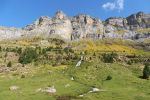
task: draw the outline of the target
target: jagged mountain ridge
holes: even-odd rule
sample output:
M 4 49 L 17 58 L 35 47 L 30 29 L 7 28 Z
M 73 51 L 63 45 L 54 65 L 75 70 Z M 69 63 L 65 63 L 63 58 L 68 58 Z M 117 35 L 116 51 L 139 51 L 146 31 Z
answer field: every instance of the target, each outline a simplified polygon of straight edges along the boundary
M 84 38 L 98 39 L 107 38 L 112 38 L 131 39 L 136 39 L 149 38 L 150 36 L 150 14 L 145 14 L 142 12 L 138 12 L 137 14 L 133 14 L 126 18 L 124 18 L 118 17 L 120 18 L 114 17 L 109 18 L 105 21 L 101 21 L 100 19 L 94 18 L 88 15 L 81 14 L 73 17 L 69 17 L 61 11 L 58 11 L 54 17 L 52 18 L 45 16 L 41 17 L 38 19 L 32 24 L 28 25 L 25 27 L 21 29 L 13 28 L 0 27 L 0 40 L 9 39 L 17 39 L 27 37 L 32 37 L 39 36 L 46 37 L 61 38 L 67 40 L 76 40 Z

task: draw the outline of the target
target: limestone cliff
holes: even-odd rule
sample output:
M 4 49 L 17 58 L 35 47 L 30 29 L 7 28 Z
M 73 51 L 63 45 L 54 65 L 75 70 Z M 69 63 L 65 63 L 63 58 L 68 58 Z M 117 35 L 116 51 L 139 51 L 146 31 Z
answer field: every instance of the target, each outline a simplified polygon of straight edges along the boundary
M 25 27 L 21 29 L 13 28 L 0 27 L 0 40 L 9 39 L 16 39 L 25 38 L 23 37 L 29 38 L 37 36 L 45 38 L 49 37 L 54 38 L 61 38 L 65 40 L 76 40 L 84 38 L 98 39 L 107 38 L 115 38 L 130 39 L 134 39 L 149 38 L 150 36 L 150 14 L 145 14 L 142 12 L 136 13 L 138 14 L 133 14 L 126 18 L 124 18 L 118 17 L 120 18 L 114 17 L 109 18 L 105 21 L 101 21 L 100 19 L 94 18 L 88 15 L 82 14 L 73 17 L 69 17 L 61 11 L 57 11 L 59 12 L 56 12 L 55 16 L 51 18 L 46 16 L 43 16 L 38 19 L 32 24 L 28 25 Z

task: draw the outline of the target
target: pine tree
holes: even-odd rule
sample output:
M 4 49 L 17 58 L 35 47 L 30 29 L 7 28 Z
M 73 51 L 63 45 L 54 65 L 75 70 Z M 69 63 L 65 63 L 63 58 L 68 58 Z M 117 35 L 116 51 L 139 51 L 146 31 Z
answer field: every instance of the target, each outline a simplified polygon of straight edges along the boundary
M 10 60 L 7 65 L 7 67 L 12 67 L 12 64 Z
M 149 64 L 145 64 L 145 66 L 143 70 L 143 77 L 144 79 L 148 79 L 150 75 L 150 65 Z

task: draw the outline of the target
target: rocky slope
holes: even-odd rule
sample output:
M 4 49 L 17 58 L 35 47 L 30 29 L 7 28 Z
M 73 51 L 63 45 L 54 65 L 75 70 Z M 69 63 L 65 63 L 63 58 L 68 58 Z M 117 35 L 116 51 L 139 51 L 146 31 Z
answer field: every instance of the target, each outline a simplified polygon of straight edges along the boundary
M 10 28 L 0 27 L 0 40 L 9 39 L 16 39 L 23 38 L 28 37 L 26 38 L 33 37 L 44 37 L 61 38 L 67 40 L 76 40 L 84 38 L 98 39 L 107 38 L 112 38 L 131 39 L 136 39 L 149 38 L 150 36 L 150 14 L 145 14 L 142 12 L 138 12 L 137 14 L 133 14 L 130 16 L 126 18 L 119 18 L 113 17 L 109 18 L 105 21 L 102 21 L 98 19 L 92 17 L 88 15 L 81 14 L 73 17 L 69 17 L 62 12 L 63 11 L 58 11 L 53 18 L 52 18 L 45 16 L 41 17 L 38 19 L 32 24 L 28 25 L 25 27 L 21 29 L 14 28 Z

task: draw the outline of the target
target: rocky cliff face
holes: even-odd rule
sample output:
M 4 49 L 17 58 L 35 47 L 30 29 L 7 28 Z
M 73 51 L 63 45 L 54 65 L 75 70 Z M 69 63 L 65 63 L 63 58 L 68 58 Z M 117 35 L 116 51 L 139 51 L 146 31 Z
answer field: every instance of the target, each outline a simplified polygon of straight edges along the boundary
M 127 17 L 128 24 L 130 27 L 130 29 L 145 28 L 149 28 L 150 26 L 150 14 L 144 14 L 143 12 L 139 12 L 136 14 L 132 14 L 131 16 Z
M 150 14 L 145 14 L 142 12 L 140 12 L 136 14 L 134 14 L 126 18 L 117 18 L 115 17 L 109 18 L 105 21 L 102 22 L 101 20 L 94 18 L 88 15 L 83 15 L 83 14 L 72 17 L 69 17 L 62 12 L 63 11 L 58 11 L 53 18 L 52 18 L 45 16 L 41 17 L 38 19 L 32 24 L 28 25 L 22 29 L 0 27 L 0 40 L 7 39 L 17 39 L 25 37 L 36 37 L 34 36 L 44 37 L 61 38 L 67 40 L 76 40 L 84 38 L 98 39 L 107 38 L 115 38 L 130 39 L 134 39 L 149 38 L 150 36 Z
M 24 29 L 24 30 L 29 32 L 31 34 L 35 36 L 53 37 L 58 37 L 56 38 L 60 37 L 64 39 L 69 40 L 71 36 L 72 30 L 71 20 L 61 11 L 57 12 L 55 16 L 53 18 L 45 17 L 47 16 L 41 17 L 37 20 L 33 23 L 35 24 L 27 25 Z
M 27 32 L 21 29 L 13 28 L 0 27 L 0 40 L 14 39 L 17 39 L 23 36 L 25 34 L 29 34 Z
M 79 15 L 77 16 L 76 16 L 71 19 L 72 21 L 71 20 L 73 30 L 72 33 L 72 37 L 70 38 L 74 39 L 89 38 L 101 38 L 101 36 L 104 32 L 104 24 L 103 26 L 102 21 L 91 17 L 87 15 Z
M 108 18 L 105 22 L 105 36 L 108 37 L 114 38 L 131 39 L 138 39 L 149 38 L 150 36 L 150 14 L 145 14 L 142 12 L 138 12 L 137 14 L 133 14 L 126 18 L 120 18 L 120 17 L 118 18 L 114 17 Z

